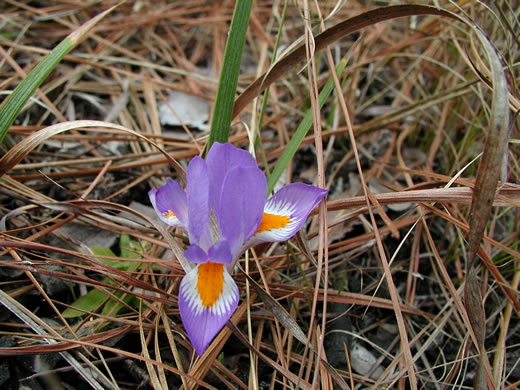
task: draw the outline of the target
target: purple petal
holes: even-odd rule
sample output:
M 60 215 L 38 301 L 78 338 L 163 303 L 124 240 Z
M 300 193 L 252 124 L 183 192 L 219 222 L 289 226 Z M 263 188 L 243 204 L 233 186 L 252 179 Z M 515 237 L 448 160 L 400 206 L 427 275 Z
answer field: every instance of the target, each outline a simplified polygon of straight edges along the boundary
M 199 265 L 191 271 L 182 279 L 179 290 L 178 302 L 180 314 L 184 327 L 193 346 L 198 354 L 202 355 L 210 343 L 223 327 L 236 309 L 239 299 L 239 293 L 238 288 L 226 269 L 222 268 L 224 282 L 220 286 L 221 290 L 217 300 L 211 307 L 206 307 L 202 302 L 200 293 L 198 289 Z
M 196 264 L 204 263 L 208 261 L 208 254 L 197 245 L 192 243 L 184 253 L 184 255 L 186 259 L 193 263 L 198 263 Z
M 175 181 L 168 178 L 166 184 L 156 189 L 151 189 L 148 193 L 151 203 L 161 220 L 172 226 L 176 227 L 187 226 L 188 218 L 187 216 L 188 212 L 186 194 L 180 185 Z
M 216 263 L 223 264 L 227 264 L 231 263 L 233 259 L 232 256 L 230 247 L 228 241 L 224 238 L 208 249 L 208 256 L 211 262 Z
M 234 260 L 241 254 L 244 242 L 252 236 L 257 229 L 263 214 L 265 199 L 267 188 L 266 178 L 262 171 L 256 167 L 251 168 L 235 167 L 226 176 L 223 183 L 217 215 L 217 218 L 222 235 L 226 238 L 229 243 Z
M 189 163 L 187 171 L 187 189 L 188 221 L 188 230 L 190 242 L 197 244 L 206 251 L 212 242 L 209 235 L 209 217 L 210 213 L 209 202 L 209 185 L 208 170 L 205 161 L 197 155 Z
M 217 142 L 215 142 L 208 153 L 206 160 L 210 177 L 211 192 L 214 196 L 210 199 L 212 209 L 216 210 L 218 208 L 219 196 L 225 177 L 228 172 L 237 167 L 257 167 L 256 159 L 248 152 L 238 148 L 229 143 L 222 144 Z
M 263 242 L 273 242 L 284 241 L 292 237 L 301 227 L 314 207 L 325 197 L 328 191 L 314 186 L 301 183 L 294 183 L 285 186 L 277 192 L 266 202 L 261 224 L 255 234 L 245 245 L 245 249 Z

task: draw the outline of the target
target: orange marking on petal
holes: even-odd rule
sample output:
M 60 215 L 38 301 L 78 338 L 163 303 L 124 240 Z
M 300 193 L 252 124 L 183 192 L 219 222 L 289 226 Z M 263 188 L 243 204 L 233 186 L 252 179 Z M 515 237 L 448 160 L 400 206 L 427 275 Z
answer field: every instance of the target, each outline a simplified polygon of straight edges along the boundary
M 290 223 L 290 218 L 286 216 L 281 215 L 277 215 L 266 213 L 264 213 L 260 224 L 256 232 L 259 233 L 268 230 L 272 230 L 282 228 L 286 226 Z
M 169 210 L 165 213 L 164 214 L 164 215 L 166 218 L 175 217 L 175 214 L 170 210 Z
M 223 264 L 220 264 L 209 262 L 199 265 L 198 272 L 197 289 L 203 306 L 207 308 L 215 304 L 223 290 L 224 280 L 224 273 Z

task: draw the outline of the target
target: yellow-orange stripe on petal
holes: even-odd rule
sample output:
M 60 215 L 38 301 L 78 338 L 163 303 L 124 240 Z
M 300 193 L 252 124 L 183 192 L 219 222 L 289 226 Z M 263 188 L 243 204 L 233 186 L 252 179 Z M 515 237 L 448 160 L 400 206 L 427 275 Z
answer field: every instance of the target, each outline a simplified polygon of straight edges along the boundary
M 198 354 L 202 354 L 216 334 L 220 331 L 236 309 L 239 299 L 239 289 L 224 265 L 211 263 L 204 263 L 198 265 L 184 276 L 180 284 L 178 300 L 178 305 L 181 318 L 189 338 Z M 219 283 L 221 292 L 217 295 Z M 205 305 L 213 303 L 210 307 Z
M 260 224 L 256 232 L 256 233 L 260 233 L 264 231 L 279 229 L 286 227 L 291 221 L 290 218 L 284 215 L 279 215 L 264 213 Z
M 179 293 L 179 305 L 186 308 L 185 313 L 187 316 L 187 309 L 195 317 L 206 311 L 214 315 L 223 316 L 235 307 L 239 296 L 238 288 L 224 265 L 207 262 L 199 265 L 185 275 L 181 282 Z
M 173 211 L 169 210 L 165 213 L 164 214 L 164 215 L 166 218 L 175 217 L 175 215 Z
M 224 273 L 223 264 L 208 262 L 200 265 L 198 271 L 197 290 L 199 294 L 202 305 L 207 308 L 212 307 L 218 300 L 223 290 L 224 282 Z

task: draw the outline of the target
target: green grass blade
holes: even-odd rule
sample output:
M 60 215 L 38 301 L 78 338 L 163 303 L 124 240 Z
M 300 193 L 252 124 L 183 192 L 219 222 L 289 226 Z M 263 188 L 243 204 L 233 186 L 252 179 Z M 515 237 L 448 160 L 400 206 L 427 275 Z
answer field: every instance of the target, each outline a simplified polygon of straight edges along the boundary
M 9 128 L 29 98 L 47 77 L 49 74 L 66 55 L 83 40 L 90 30 L 115 8 L 120 4 L 110 8 L 99 15 L 93 18 L 69 35 L 39 63 L 34 68 L 27 76 L 4 101 L 0 107 L 0 142 L 3 142 Z
M 231 23 L 228 39 L 226 46 L 221 74 L 219 81 L 208 144 L 208 150 L 215 141 L 224 143 L 228 140 L 233 108 L 239 76 L 243 50 L 253 1 L 251 0 L 237 0 Z
M 273 191 L 275 185 L 290 162 L 313 123 L 312 110 L 309 109 L 297 129 L 288 145 L 286 147 L 277 164 L 270 175 L 268 182 L 268 195 Z M 332 91 L 334 87 L 334 82 L 332 76 L 320 92 L 319 97 L 319 101 L 320 107 L 322 107 Z M 347 61 L 343 60 L 336 66 L 336 72 L 338 76 L 341 74 L 346 66 Z

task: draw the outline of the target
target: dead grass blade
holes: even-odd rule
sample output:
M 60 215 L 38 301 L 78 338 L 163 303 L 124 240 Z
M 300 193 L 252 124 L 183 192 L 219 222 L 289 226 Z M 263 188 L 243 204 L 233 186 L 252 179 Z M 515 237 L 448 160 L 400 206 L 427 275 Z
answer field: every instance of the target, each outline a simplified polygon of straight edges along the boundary
M 470 216 L 470 231 L 468 239 L 468 255 L 469 267 L 473 266 L 473 262 L 484 233 L 489 217 L 492 205 L 497 193 L 497 187 L 498 181 L 503 171 L 504 159 L 508 156 L 507 149 L 509 137 L 508 133 L 509 127 L 509 104 L 507 83 L 502 64 L 494 48 L 486 37 L 479 29 L 475 28 L 475 32 L 485 50 L 491 69 L 493 92 L 491 111 L 491 121 L 489 125 L 485 146 L 477 174 Z
M 154 389 L 158 390 L 164 388 L 162 383 L 159 378 L 158 372 L 155 369 L 160 370 L 160 366 L 155 367 L 152 363 L 149 352 L 148 345 L 143 327 L 141 312 L 142 308 L 142 301 L 140 305 L 139 322 L 139 334 L 141 343 L 141 347 L 142 353 L 145 359 L 146 368 L 148 373 L 150 377 L 151 383 Z
M 398 5 L 374 9 L 361 14 L 340 23 L 322 32 L 314 37 L 314 51 L 318 52 L 340 39 L 352 33 L 386 20 L 409 16 L 426 15 L 437 15 L 450 18 L 459 18 L 454 14 L 439 8 L 419 5 Z M 233 113 L 233 119 L 256 97 L 275 81 L 283 76 L 306 58 L 306 46 L 302 44 L 277 62 L 269 71 L 258 78 L 239 96 L 235 102 Z
M 299 388 L 305 390 L 310 390 L 313 388 L 310 383 L 307 382 L 302 379 L 284 368 L 278 364 L 266 355 L 253 346 L 236 326 L 232 322 L 228 322 L 228 326 L 236 337 L 251 350 L 256 354 L 269 365 L 295 385 Z
M 181 356 L 179 353 L 175 340 L 172 335 L 172 330 L 170 326 L 170 320 L 166 314 L 164 310 L 161 310 L 161 319 L 163 323 L 164 327 L 165 334 L 168 339 L 172 352 L 172 356 L 173 356 L 178 369 L 181 371 L 184 371 Z M 186 380 L 184 376 L 182 376 L 181 379 L 185 388 L 187 388 L 187 384 Z
M 477 253 L 493 276 L 497 281 L 499 286 L 510 301 L 517 312 L 520 313 L 520 302 L 518 299 L 515 289 L 507 282 L 494 263 L 489 255 L 480 247 Z M 422 205 L 436 215 L 440 216 L 459 228 L 467 235 L 469 234 L 469 225 L 463 223 L 456 218 L 451 216 L 446 213 L 427 205 Z M 520 254 L 519 253 L 485 235 L 482 239 L 503 251 L 509 254 L 514 258 L 520 258 Z
M 84 128 L 102 128 L 113 129 L 136 137 L 152 145 L 160 151 L 176 171 L 182 181 L 185 182 L 185 173 L 183 168 L 167 152 L 154 142 L 141 134 L 134 131 L 123 126 L 107 122 L 86 120 L 80 120 L 61 123 L 44 128 L 36 132 L 23 140 L 8 151 L 0 160 L 0 177 L 9 171 L 33 150 L 49 138 L 64 132 Z
M 56 344 L 57 342 L 52 336 L 58 336 L 53 329 L 40 320 L 40 318 L 29 311 L 22 305 L 7 294 L 2 290 L 0 290 L 0 303 L 19 318 L 23 322 L 26 324 L 38 334 L 42 336 L 50 336 L 44 339 L 47 344 Z M 104 386 L 95 378 L 93 372 L 89 371 L 92 369 L 97 372 L 98 378 L 105 378 L 104 384 L 109 384 L 109 381 L 94 365 L 90 365 L 90 369 L 86 369 L 68 352 L 61 351 L 60 354 L 94 389 L 103 390 Z M 112 384 L 110 388 L 116 388 Z
M 328 279 L 329 275 L 328 270 L 329 261 L 328 254 L 328 223 L 326 209 L 326 197 L 318 206 L 318 235 L 316 279 L 314 283 L 314 298 L 312 304 L 309 331 L 305 345 L 304 357 L 307 352 L 307 348 L 312 345 L 313 337 L 317 340 L 317 345 L 312 386 L 316 388 L 320 375 L 321 368 L 320 361 L 323 354 L 326 324 L 327 304 L 327 299 L 329 283 Z M 325 171 L 325 162 L 323 148 L 320 99 L 317 79 L 318 75 L 315 53 L 316 53 L 315 40 L 312 29 L 311 17 L 309 5 L 306 1 L 303 5 L 303 17 L 305 25 L 305 52 L 307 64 L 307 76 L 312 114 L 314 133 L 314 143 L 316 150 L 317 174 L 317 185 L 322 188 L 326 188 Z M 323 284 L 324 298 L 323 302 L 321 327 L 317 321 L 317 302 L 316 298 L 319 287 Z M 316 9 L 320 22 L 320 28 L 325 29 L 319 5 L 315 3 Z M 337 92 L 341 91 L 336 74 L 333 70 L 332 74 Z M 334 63 L 329 63 L 330 68 L 336 70 Z
M 264 304 L 273 314 L 282 325 L 299 341 L 304 345 L 308 343 L 307 337 L 295 320 L 291 316 L 273 297 L 264 291 L 260 285 L 245 272 L 241 270 L 242 274 L 247 278 L 252 287 L 253 287 Z M 327 373 L 329 375 L 333 378 L 340 388 L 345 389 L 350 389 L 346 383 L 337 372 L 323 357 L 319 357 L 320 362 L 323 366 Z M 318 352 L 311 343 L 308 346 L 313 353 L 317 354 Z M 321 300 L 324 301 L 323 296 Z
M 40 345 L 35 345 L 19 347 L 0 348 L 0 356 L 8 356 L 28 355 L 63 352 L 82 347 L 69 341 L 58 341 L 55 343 Z M 80 341 L 94 344 L 99 343 L 108 342 L 115 338 L 123 336 L 133 328 L 132 324 L 121 327 L 80 338 Z M 49 335 L 37 335 L 38 337 L 34 336 L 36 340 L 51 338 L 53 337 Z
M 45 331 L 42 334 L 48 338 L 48 342 L 53 344 L 58 342 L 67 343 L 72 343 L 79 347 L 97 348 L 109 352 L 122 355 L 136 360 L 145 362 L 147 359 L 137 354 L 115 348 L 101 344 L 97 344 L 86 341 L 78 340 L 69 340 L 57 335 L 50 334 L 49 336 Z M 51 334 L 53 331 L 51 327 L 44 323 L 36 316 L 16 301 L 0 290 L 0 303 L 9 308 L 9 310 L 14 309 L 13 314 L 20 315 L 23 322 L 26 320 L 31 324 L 36 324 L 36 332 L 39 333 L 38 329 L 42 327 L 49 330 Z M 198 385 L 210 389 L 216 389 L 199 379 L 198 379 L 173 368 L 170 366 L 156 361 L 152 361 L 152 364 L 159 366 L 167 371 L 171 372 L 176 375 L 184 376 Z M 93 387 L 101 390 L 105 388 L 100 385 L 96 385 L 96 381 L 92 382 Z M 91 369 L 98 370 L 95 366 L 90 364 L 88 360 L 84 362 L 89 365 Z M 85 369 L 81 366 L 78 366 L 83 370 Z M 63 353 L 68 354 L 68 352 L 64 352 Z M 8 351 L 8 349 L 3 350 Z
M 465 204 L 471 204 L 472 198 L 474 192 L 472 188 L 468 187 L 449 187 L 451 188 L 434 189 L 414 190 L 377 194 L 373 197 L 381 204 L 419 203 L 420 202 L 445 202 Z M 520 187 L 512 185 L 505 186 L 498 190 L 496 196 L 493 200 L 492 206 L 507 206 L 520 207 Z M 356 197 L 351 197 L 344 199 L 331 200 L 327 204 L 328 211 L 347 209 L 358 206 L 365 206 L 365 198 L 361 196 Z
M 497 192 L 497 184 L 503 169 L 504 159 L 507 155 L 507 151 L 509 123 L 509 104 L 507 83 L 502 64 L 494 48 L 483 32 L 475 26 L 474 31 L 478 37 L 486 53 L 491 71 L 493 91 L 491 110 L 491 118 L 483 154 L 478 169 L 470 214 L 468 244 L 468 267 L 465 290 L 465 303 L 472 326 L 478 341 L 479 353 L 479 360 L 477 374 L 475 380 L 475 388 L 482 389 L 489 387 L 494 388 L 493 378 L 485 347 L 486 327 L 486 320 L 480 283 L 477 277 L 475 259 L 488 223 L 492 205 Z

